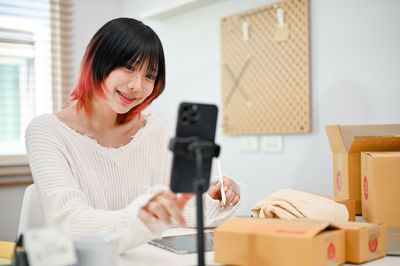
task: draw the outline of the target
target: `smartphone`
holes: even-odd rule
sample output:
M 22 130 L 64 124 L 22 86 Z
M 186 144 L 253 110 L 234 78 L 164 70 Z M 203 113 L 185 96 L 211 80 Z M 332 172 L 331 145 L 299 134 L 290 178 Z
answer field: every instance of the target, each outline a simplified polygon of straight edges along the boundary
M 176 127 L 175 137 L 177 138 L 199 137 L 200 139 L 214 143 L 215 137 L 218 109 L 216 105 L 184 102 L 179 105 Z M 195 179 L 197 178 L 196 173 L 196 160 L 192 158 L 174 153 L 172 165 L 171 180 L 170 186 L 172 191 L 179 193 L 192 193 L 196 192 L 193 185 Z M 212 158 L 202 160 L 202 177 L 206 180 L 207 186 L 203 188 L 203 192 L 207 192 L 212 163 Z

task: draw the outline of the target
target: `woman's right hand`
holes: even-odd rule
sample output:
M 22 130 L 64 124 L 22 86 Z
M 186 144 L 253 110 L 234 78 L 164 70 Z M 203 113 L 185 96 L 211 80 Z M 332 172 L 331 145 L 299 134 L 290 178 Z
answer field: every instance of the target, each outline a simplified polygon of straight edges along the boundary
M 163 222 L 168 225 L 172 225 L 172 221 L 171 218 L 174 218 L 182 227 L 186 227 L 186 223 L 182 215 L 182 211 L 187 202 L 192 198 L 194 194 L 183 194 L 177 195 L 171 191 L 165 191 L 154 196 L 148 203 L 148 204 L 141 208 L 138 215 L 140 219 L 146 223 L 153 223 L 159 220 Z

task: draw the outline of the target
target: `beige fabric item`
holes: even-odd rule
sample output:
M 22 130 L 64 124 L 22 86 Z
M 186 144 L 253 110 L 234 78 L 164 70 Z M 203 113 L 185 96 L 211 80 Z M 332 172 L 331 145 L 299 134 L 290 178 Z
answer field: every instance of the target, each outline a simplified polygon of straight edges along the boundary
M 251 213 L 253 217 L 266 218 L 278 218 L 290 220 L 299 219 L 309 219 L 335 221 L 348 221 L 349 216 L 347 208 L 343 205 L 335 202 L 327 198 L 304 192 L 288 189 L 282 189 L 261 200 L 251 208 Z

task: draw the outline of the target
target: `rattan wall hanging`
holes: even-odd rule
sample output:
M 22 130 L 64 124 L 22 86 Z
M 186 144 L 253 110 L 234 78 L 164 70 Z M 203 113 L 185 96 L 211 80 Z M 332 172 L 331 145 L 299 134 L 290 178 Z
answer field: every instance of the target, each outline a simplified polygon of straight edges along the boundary
M 222 125 L 224 133 L 230 135 L 275 134 L 306 133 L 310 131 L 310 67 L 309 44 L 309 0 L 286 0 L 223 18 L 221 22 L 221 45 L 222 63 L 221 67 L 222 79 Z

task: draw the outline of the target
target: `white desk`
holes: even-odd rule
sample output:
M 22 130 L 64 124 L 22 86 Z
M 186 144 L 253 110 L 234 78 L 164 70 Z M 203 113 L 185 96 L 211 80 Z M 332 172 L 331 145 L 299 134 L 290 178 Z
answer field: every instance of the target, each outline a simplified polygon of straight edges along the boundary
M 156 265 L 170 266 L 197 265 L 197 254 L 179 255 L 163 249 L 147 244 L 145 244 L 120 256 L 119 265 L 117 266 L 133 266 Z M 400 256 L 386 256 L 386 257 L 362 264 L 358 265 L 373 266 L 400 266 Z M 195 233 L 196 231 L 192 229 L 170 229 L 163 235 L 175 235 L 187 233 Z M 206 252 L 205 257 L 206 265 L 221 265 L 221 264 L 214 262 L 214 252 Z M 350 266 L 356 264 L 344 264 Z
M 117 266 L 125 266 L 162 265 L 169 266 L 192 265 L 197 265 L 197 253 L 193 254 L 187 254 L 183 255 L 177 254 L 149 244 L 146 244 L 127 252 L 120 256 L 119 265 Z M 168 230 L 162 235 L 165 236 L 177 235 L 186 234 L 196 234 L 196 229 L 178 228 Z M 205 259 L 206 265 L 222 265 L 214 262 L 214 252 L 205 252 Z

